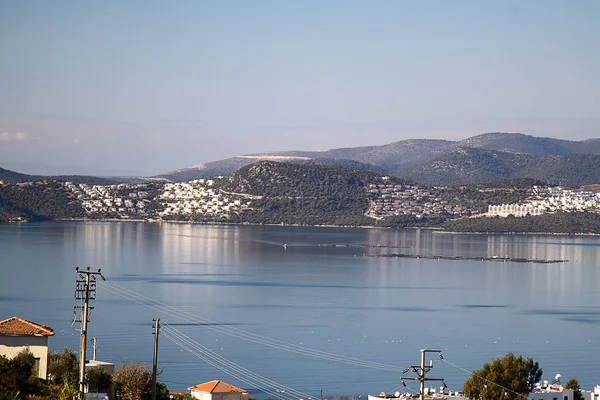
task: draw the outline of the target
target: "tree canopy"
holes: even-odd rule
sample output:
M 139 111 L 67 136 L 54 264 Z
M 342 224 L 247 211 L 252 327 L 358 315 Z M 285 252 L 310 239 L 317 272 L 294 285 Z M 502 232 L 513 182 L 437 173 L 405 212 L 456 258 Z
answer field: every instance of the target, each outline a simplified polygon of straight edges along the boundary
M 534 389 L 536 383 L 540 381 L 543 372 L 538 363 L 531 358 L 524 359 L 522 356 L 516 356 L 512 353 L 508 353 L 502 358 L 493 359 L 492 361 L 483 365 L 482 369 L 473 371 L 472 376 L 465 383 L 463 387 L 463 392 L 465 396 L 471 399 L 492 400 L 502 399 L 511 400 L 521 399 Z
M 578 380 L 574 378 L 570 378 L 566 383 L 564 386 L 565 389 L 573 389 L 574 393 L 574 400 L 584 400 L 584 396 L 581 392 L 580 386 Z
M 123 400 L 150 400 L 150 396 L 152 387 L 152 371 L 148 365 L 138 362 L 132 362 L 126 365 L 123 361 L 113 377 L 113 382 L 115 385 L 115 392 L 119 393 L 118 399 Z M 156 400 L 169 400 L 169 393 L 165 383 L 157 382 Z M 156 375 L 159 375 L 163 372 L 159 370 Z
M 51 381 L 56 384 L 66 384 L 74 386 L 77 386 L 79 382 L 79 362 L 78 358 L 71 349 L 65 348 L 63 352 L 58 352 L 50 351 L 48 355 L 48 374 Z

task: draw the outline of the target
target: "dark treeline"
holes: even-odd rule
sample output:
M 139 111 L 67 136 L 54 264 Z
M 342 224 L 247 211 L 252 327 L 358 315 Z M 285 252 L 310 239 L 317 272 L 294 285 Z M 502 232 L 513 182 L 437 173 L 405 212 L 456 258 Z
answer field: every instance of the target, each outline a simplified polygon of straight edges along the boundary
M 453 220 L 445 222 L 442 227 L 448 231 L 463 232 L 504 233 L 510 233 L 514 232 L 523 233 L 534 233 L 538 232 L 574 234 L 581 233 L 585 233 L 600 234 L 600 214 L 585 212 L 562 212 L 554 214 L 549 214 L 538 216 L 527 216 L 518 218 L 511 216 L 504 218 L 495 217 L 489 218 L 466 218 L 458 220 Z
M 32 221 L 39 220 L 56 219 L 79 218 L 84 217 L 84 211 L 80 203 L 64 186 L 62 182 L 54 181 L 37 181 L 11 185 L 0 185 L 0 221 L 7 221 L 19 219 Z

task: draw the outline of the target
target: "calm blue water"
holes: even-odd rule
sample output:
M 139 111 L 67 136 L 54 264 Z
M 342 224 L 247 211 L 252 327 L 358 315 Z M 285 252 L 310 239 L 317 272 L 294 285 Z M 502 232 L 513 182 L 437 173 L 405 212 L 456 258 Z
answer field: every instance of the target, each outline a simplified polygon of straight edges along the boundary
M 600 382 L 600 279 L 599 237 L 447 235 L 425 230 L 398 230 L 189 225 L 183 224 L 61 222 L 57 223 L 0 225 L 0 320 L 15 315 L 51 326 L 57 334 L 49 340 L 52 350 L 79 349 L 78 331 L 72 329 L 75 266 L 102 268 L 109 284 L 99 283 L 88 335 L 98 337 L 98 359 L 113 362 L 136 360 L 152 363 L 152 318 L 158 318 L 195 341 L 232 362 L 280 384 L 317 398 L 321 387 L 325 396 L 376 393 L 400 389 L 399 372 L 378 370 L 285 351 L 278 347 L 294 345 L 362 360 L 394 365 L 401 369 L 418 363 L 421 347 L 443 349 L 445 360 L 467 370 L 480 368 L 484 362 L 509 352 L 535 357 L 545 371 L 544 379 L 552 379 L 556 373 L 577 378 L 585 390 Z M 180 390 L 208 380 L 221 379 L 249 390 L 254 396 L 263 397 L 244 371 L 230 376 L 176 345 L 164 327 L 160 337 L 159 365 L 164 371 L 161 378 L 171 390 Z M 544 259 L 569 259 L 570 263 L 536 264 L 366 257 L 362 255 L 391 251 L 426 255 L 505 256 Z M 437 360 L 430 376 L 445 378 L 449 388 L 459 389 L 469 374 L 450 364 Z M 115 294 L 121 286 L 137 301 L 144 295 L 174 309 L 153 309 Z M 402 246 L 398 249 L 320 246 L 336 244 L 378 244 Z M 192 325 L 200 319 L 180 318 L 184 311 L 214 322 Z M 259 342 L 270 338 L 284 343 L 268 346 Z M 252 333 L 263 338 L 250 341 Z

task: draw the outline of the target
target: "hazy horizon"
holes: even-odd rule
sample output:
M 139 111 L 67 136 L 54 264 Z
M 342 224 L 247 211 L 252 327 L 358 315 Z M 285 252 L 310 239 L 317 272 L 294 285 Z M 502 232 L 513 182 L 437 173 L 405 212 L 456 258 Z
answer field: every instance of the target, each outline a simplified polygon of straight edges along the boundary
M 0 166 L 34 174 L 152 175 L 243 154 L 287 150 L 314 150 L 387 144 L 401 140 L 423 138 L 458 140 L 488 132 L 513 132 L 578 141 L 600 136 L 600 26 L 600 2 L 590 0 L 562 1 L 394 1 L 202 1 L 181 0 L 170 2 L 143 1 L 87 3 L 66 0 L 57 2 L 5 2 L 0 4 L 0 43 L 2 75 L 0 82 Z

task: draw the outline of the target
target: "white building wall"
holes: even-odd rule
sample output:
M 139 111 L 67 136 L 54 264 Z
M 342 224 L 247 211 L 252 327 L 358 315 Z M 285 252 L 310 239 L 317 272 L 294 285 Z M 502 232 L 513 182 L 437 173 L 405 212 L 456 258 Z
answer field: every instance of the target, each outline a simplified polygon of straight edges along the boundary
M 28 348 L 35 358 L 39 359 L 39 370 L 38 377 L 42 379 L 47 379 L 48 340 L 48 336 L 8 336 L 0 335 L 0 355 L 3 355 L 10 359 L 13 358 L 22 351 Z
M 191 391 L 192 398 L 203 400 L 242 400 L 242 393 L 214 393 L 214 394 L 203 392 L 195 391 Z
M 528 395 L 528 400 L 574 400 L 574 394 L 572 389 L 564 389 L 560 392 L 533 392 Z
M 194 391 L 192 389 L 191 394 L 191 396 L 196 399 L 205 400 L 213 400 L 212 398 L 212 394 L 204 392 Z

